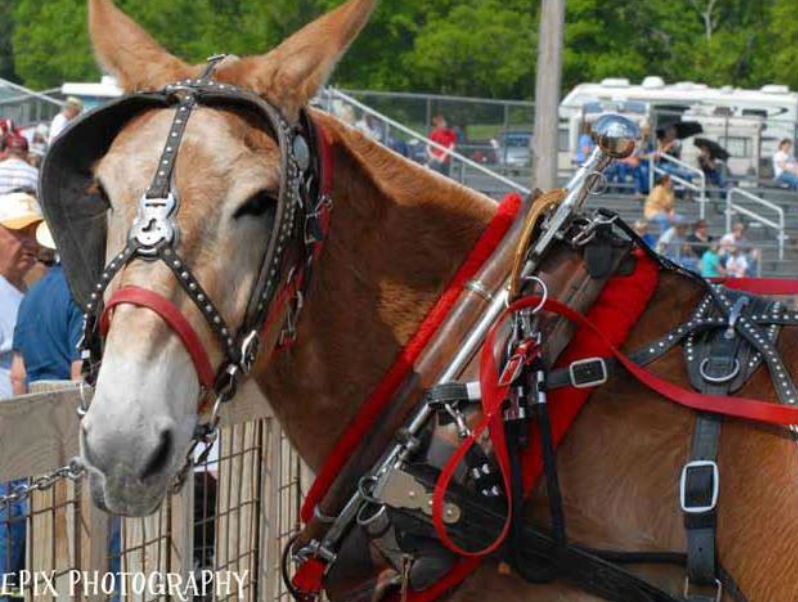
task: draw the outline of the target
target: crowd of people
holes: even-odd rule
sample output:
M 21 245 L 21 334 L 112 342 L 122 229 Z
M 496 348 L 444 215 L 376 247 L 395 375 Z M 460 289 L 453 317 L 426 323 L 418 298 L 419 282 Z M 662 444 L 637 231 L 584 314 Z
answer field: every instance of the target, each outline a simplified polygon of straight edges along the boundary
M 77 347 L 82 331 L 83 316 L 81 310 L 72 299 L 64 273 L 59 263 L 55 245 L 37 201 L 38 166 L 53 132 L 57 133 L 79 114 L 79 102 L 72 98 L 50 126 L 38 127 L 28 136 L 24 135 L 8 120 L 0 120 L 0 274 L 0 401 L 26 394 L 34 383 L 80 379 L 80 360 Z M 0 573 L 12 575 L 24 568 L 26 502 L 19 501 L 0 506 Z M 0 495 L 6 495 L 22 482 L 0 483 Z
M 636 222 L 635 229 L 647 244 L 669 259 L 708 278 L 731 277 L 753 277 L 758 275 L 761 252 L 750 241 L 746 235 L 746 225 L 741 222 L 734 223 L 730 231 L 721 236 L 710 233 L 708 223 L 702 219 L 690 224 L 683 214 L 677 213 L 677 201 L 671 176 L 664 175 L 648 196 L 644 205 L 642 218 Z

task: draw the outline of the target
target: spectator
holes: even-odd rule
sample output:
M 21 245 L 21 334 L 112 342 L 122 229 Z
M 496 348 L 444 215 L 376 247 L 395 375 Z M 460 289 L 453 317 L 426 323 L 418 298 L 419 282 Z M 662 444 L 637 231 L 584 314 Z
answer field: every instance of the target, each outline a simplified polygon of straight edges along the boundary
M 60 113 L 56 115 L 51 124 L 49 134 L 49 144 L 52 144 L 53 140 L 64 131 L 71 121 L 75 119 L 83 110 L 83 103 L 78 97 L 68 97 L 64 107 Z
M 673 183 L 670 176 L 666 174 L 659 182 L 650 193 L 646 200 L 644 207 L 644 215 L 647 220 L 654 223 L 660 227 L 661 232 L 665 231 L 669 228 L 672 221 L 675 216 L 675 195 L 673 189 Z
M 48 147 L 49 131 L 49 127 L 44 123 L 40 123 L 35 130 L 30 145 L 30 150 L 31 154 L 39 158 L 43 157 Z
M 745 260 L 749 276 L 754 276 L 757 272 L 761 253 L 759 249 L 755 248 L 747 237 L 745 224 L 741 222 L 737 222 L 732 226 L 732 230 L 720 239 L 721 258 L 727 261 L 727 272 L 729 271 L 728 262 L 731 258 L 735 257 L 735 253 L 742 256 Z M 738 264 L 742 264 L 742 260 L 738 260 Z
M 592 126 L 587 122 L 583 124 L 582 132 L 578 140 L 577 151 L 574 160 L 576 165 L 581 166 L 585 163 L 592 153 L 595 145 L 592 135 Z
M 725 183 L 720 168 L 716 160 L 713 156 L 708 146 L 704 144 L 698 146 L 699 150 L 698 162 L 699 166 L 706 178 L 706 182 L 711 184 L 718 188 L 725 188 Z
M 792 190 L 798 190 L 798 165 L 791 152 L 792 142 L 790 139 L 784 139 L 780 142 L 778 151 L 774 154 L 773 161 L 774 174 L 776 182 L 786 185 Z
M 6 138 L 7 148 L 7 157 L 0 162 L 0 195 L 4 195 L 12 192 L 21 190 L 35 192 L 38 185 L 38 170 L 28 162 L 28 156 L 29 146 L 27 140 L 21 136 L 12 136 Z
M 698 265 L 698 260 L 687 243 L 687 225 L 683 218 L 680 216 L 675 218 L 672 226 L 660 236 L 656 248 L 657 252 L 669 259 L 689 269 L 697 269 Z
M 64 272 L 59 262 L 56 262 L 42 279 L 32 286 L 20 307 L 14 333 L 12 375 L 15 395 L 22 395 L 28 392 L 29 383 L 40 381 L 81 380 L 81 362 L 77 347 L 82 334 L 83 312 L 72 299 Z M 42 223 L 38 226 L 37 239 L 42 246 L 49 248 L 55 247 L 46 224 Z
M 658 139 L 658 143 L 655 156 L 658 168 L 676 177 L 689 182 L 692 181 L 693 174 L 672 161 L 663 160 L 664 157 L 670 157 L 677 160 L 681 160 L 682 144 L 678 137 L 678 132 L 676 126 L 672 124 L 667 126 L 662 134 Z
M 675 125 L 671 124 L 666 127 L 662 135 L 658 140 L 658 148 L 657 150 L 660 155 L 668 155 L 676 159 L 681 159 L 681 142 L 678 138 L 678 133 Z
M 657 241 L 656 237 L 649 232 L 649 222 L 644 219 L 638 219 L 634 225 L 634 230 L 643 241 L 647 245 L 653 249 L 656 245 Z
M 367 136 L 381 143 L 384 143 L 384 131 L 378 119 L 369 114 L 363 113 L 362 118 L 354 125 L 358 130 Z
M 709 235 L 707 222 L 704 220 L 699 220 L 694 224 L 693 231 L 688 237 L 687 241 L 697 257 L 702 257 L 706 251 L 708 251 L 713 240 L 713 237 Z
M 743 250 L 736 246 L 729 248 L 729 255 L 726 262 L 726 267 L 725 267 L 727 275 L 732 278 L 742 278 L 748 275 L 751 267 L 746 255 Z
M 26 289 L 24 278 L 36 262 L 37 248 L 35 237 L 36 228 L 42 221 L 41 213 L 34 198 L 26 194 L 17 193 L 0 197 L 0 399 L 10 398 L 13 394 L 11 374 L 13 334 L 19 308 Z M 13 574 L 24 568 L 25 517 L 25 503 L 19 502 L 0 506 L 0 573 Z M 8 494 L 17 483 L 0 483 L 0 496 Z
M 700 272 L 703 277 L 708 278 L 717 278 L 725 276 L 726 272 L 723 266 L 719 252 L 719 245 L 715 243 L 709 246 L 701 256 L 700 265 Z
M 442 115 L 438 115 L 433 118 L 433 124 L 434 128 L 428 138 L 445 149 L 429 146 L 427 147 L 428 162 L 428 166 L 442 175 L 449 176 L 451 169 L 451 152 L 455 150 L 456 146 L 457 137 L 456 133 L 447 126 L 446 120 Z

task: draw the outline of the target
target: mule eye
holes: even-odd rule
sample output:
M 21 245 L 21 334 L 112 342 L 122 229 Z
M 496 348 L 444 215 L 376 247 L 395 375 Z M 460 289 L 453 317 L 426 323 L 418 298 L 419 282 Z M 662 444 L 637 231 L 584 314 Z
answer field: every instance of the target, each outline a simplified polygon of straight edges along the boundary
M 113 210 L 112 203 L 111 205 L 110 199 L 106 191 L 101 182 L 95 180 L 90 186 L 86 193 L 93 196 L 98 200 L 105 204 L 109 210 Z
M 245 216 L 259 217 L 262 216 L 275 207 L 277 202 L 274 194 L 266 190 L 262 190 L 255 194 L 237 209 L 233 217 L 235 219 Z

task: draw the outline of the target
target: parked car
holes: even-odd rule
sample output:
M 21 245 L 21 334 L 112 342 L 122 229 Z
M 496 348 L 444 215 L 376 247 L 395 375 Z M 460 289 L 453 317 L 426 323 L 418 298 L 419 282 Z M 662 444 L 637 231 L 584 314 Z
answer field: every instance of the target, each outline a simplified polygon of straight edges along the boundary
M 513 168 L 528 167 L 531 165 L 531 152 L 533 135 L 532 131 L 515 130 L 513 131 L 505 131 L 500 134 L 498 138 L 498 154 L 499 164 L 504 166 Z

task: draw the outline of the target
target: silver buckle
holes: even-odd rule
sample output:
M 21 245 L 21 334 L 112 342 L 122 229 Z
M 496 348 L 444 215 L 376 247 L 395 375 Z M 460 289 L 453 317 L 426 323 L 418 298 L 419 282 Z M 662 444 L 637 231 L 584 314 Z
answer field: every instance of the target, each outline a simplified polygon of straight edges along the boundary
M 147 198 L 145 194 L 140 201 L 135 218 L 129 232 L 129 239 L 138 243 L 138 254 L 145 257 L 153 257 L 157 255 L 158 249 L 161 245 L 176 245 L 177 239 L 177 228 L 172 218 L 177 208 L 177 201 L 174 195 L 170 192 L 166 198 Z
M 572 362 L 569 367 L 569 374 L 571 386 L 578 389 L 592 388 L 606 383 L 608 379 L 608 371 L 606 363 L 604 359 L 600 357 L 594 357 Z M 585 381 L 584 379 L 580 380 L 575 372 L 578 368 L 589 365 L 598 365 L 601 369 L 601 375 L 591 380 Z
M 686 464 L 683 468 L 680 480 L 680 504 L 683 512 L 689 514 L 701 514 L 709 512 L 716 508 L 719 494 L 719 470 L 716 462 L 710 461 L 696 460 Z M 689 470 L 711 467 L 713 480 L 712 487 L 712 495 L 710 505 L 706 506 L 688 506 L 686 498 L 686 488 Z
M 256 361 L 260 345 L 260 341 L 257 330 L 252 330 L 244 340 L 241 346 L 241 367 L 244 374 L 248 375 L 251 371 Z
M 719 579 L 715 579 L 715 584 L 716 591 L 714 597 L 714 602 L 721 602 L 723 595 L 723 587 L 722 583 Z M 690 582 L 689 577 L 686 577 L 685 580 L 683 597 L 688 600 L 691 599 L 690 588 Z

